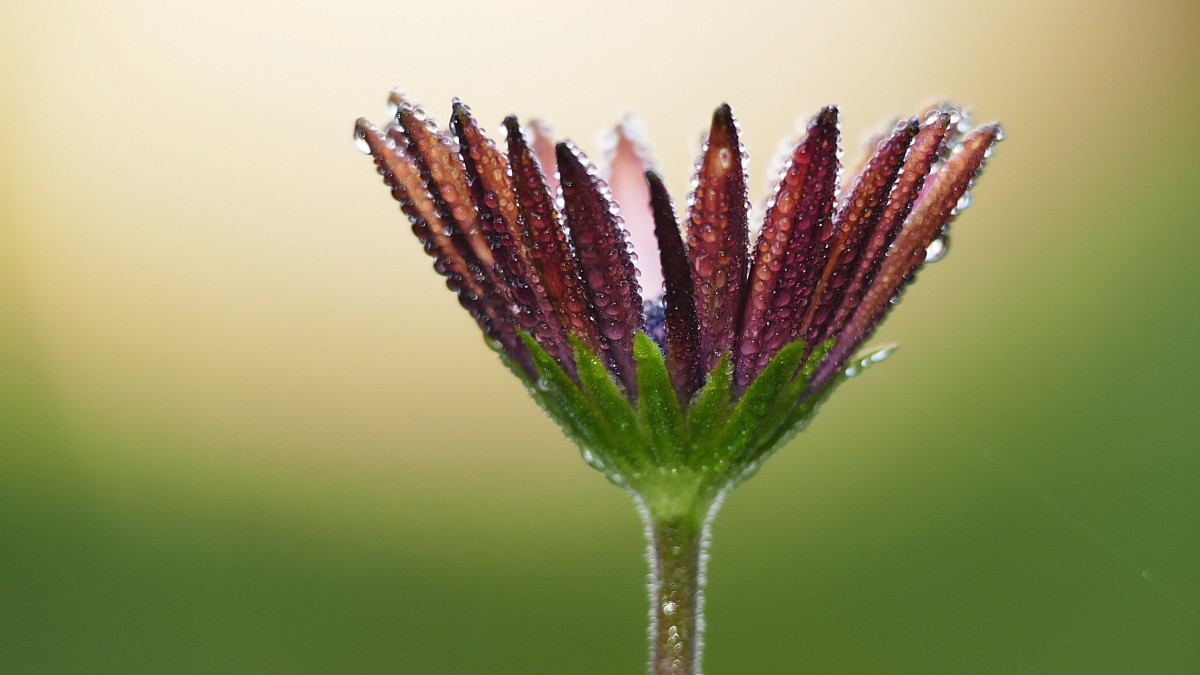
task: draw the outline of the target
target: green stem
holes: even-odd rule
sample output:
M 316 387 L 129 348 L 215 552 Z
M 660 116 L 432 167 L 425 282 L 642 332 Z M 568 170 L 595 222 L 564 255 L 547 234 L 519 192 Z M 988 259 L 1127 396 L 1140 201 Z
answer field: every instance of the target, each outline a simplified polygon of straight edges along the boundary
M 645 521 L 649 546 L 648 554 L 651 570 L 650 601 L 650 675 L 700 675 L 701 669 L 702 634 L 704 626 L 703 611 L 703 596 L 710 524 L 719 506 L 720 495 L 714 498 L 699 500 L 685 510 L 654 508 L 663 504 L 638 500 L 641 512 Z

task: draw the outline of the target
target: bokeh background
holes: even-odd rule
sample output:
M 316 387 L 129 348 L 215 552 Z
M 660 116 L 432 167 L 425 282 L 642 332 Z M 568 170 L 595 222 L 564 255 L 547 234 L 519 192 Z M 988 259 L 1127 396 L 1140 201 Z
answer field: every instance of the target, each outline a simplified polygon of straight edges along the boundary
M 444 120 L 452 96 L 462 96 L 491 130 L 507 112 L 545 116 L 598 157 L 596 134 L 628 110 L 640 112 L 659 164 L 682 200 L 695 140 L 713 107 L 727 99 L 738 113 L 752 154 L 753 193 L 763 196 L 776 141 L 825 102 L 841 103 L 848 164 L 878 124 L 944 96 L 971 103 L 979 121 L 1004 120 L 1008 132 L 955 233 L 952 255 L 925 273 L 878 338 L 904 345 L 890 362 L 842 388 L 811 427 L 730 498 L 714 529 L 707 673 L 1200 673 L 1200 446 L 1198 442 L 1200 151 L 1200 4 L 1178 1 L 906 3 L 655 2 L 565 3 L 15 2 L 0 7 L 0 192 L 0 673 L 637 673 L 645 659 L 642 530 L 628 498 L 587 467 L 496 360 L 435 274 L 367 160 L 350 143 L 355 117 L 383 118 L 386 91 L 399 84 Z

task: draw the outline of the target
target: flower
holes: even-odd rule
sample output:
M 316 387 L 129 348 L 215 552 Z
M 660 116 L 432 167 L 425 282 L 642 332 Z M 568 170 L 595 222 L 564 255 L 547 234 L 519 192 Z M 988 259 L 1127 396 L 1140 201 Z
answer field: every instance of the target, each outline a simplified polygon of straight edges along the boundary
M 684 473 L 717 490 L 747 474 L 803 424 L 838 381 L 887 356 L 889 349 L 851 360 L 922 266 L 945 250 L 948 225 L 968 202 L 969 188 L 1003 132 L 994 124 L 971 131 L 962 111 L 945 105 L 899 123 L 878 141 L 861 170 L 839 195 L 839 109 L 830 105 L 814 116 L 783 168 L 750 247 L 752 213 L 747 193 L 747 156 L 730 106 L 717 107 L 696 171 L 682 226 L 661 178 L 647 164 L 627 124 L 617 128 L 608 183 L 570 140 L 551 145 L 539 124 L 523 129 L 515 116 L 504 119 L 505 149 L 489 140 L 467 107 L 455 99 L 448 133 L 438 129 L 420 108 L 396 93 L 390 98 L 396 117 L 382 131 L 361 118 L 354 131 L 450 288 L 543 407 L 583 449 L 586 460 L 618 483 L 638 489 L 658 475 Z
M 838 109 L 830 105 L 816 115 L 785 164 L 751 246 L 752 213 L 747 194 L 746 153 L 730 106 L 717 107 L 696 171 L 682 226 L 662 179 L 650 169 L 627 127 L 618 127 L 607 183 L 572 142 L 550 143 L 540 126 L 524 130 L 515 117 L 507 117 L 504 151 L 487 138 L 466 106 L 455 100 L 448 134 L 437 129 L 419 108 L 395 94 L 395 120 L 381 130 L 360 118 L 354 131 L 449 286 L 535 400 L 581 448 L 585 460 L 632 494 L 646 522 L 651 566 L 651 673 L 699 673 L 705 560 L 710 523 L 725 493 L 802 427 L 838 383 L 890 355 L 890 347 L 853 358 L 922 266 L 945 255 L 949 223 L 968 204 L 971 185 L 1002 133 L 996 124 L 972 131 L 960 110 L 943 106 L 901 122 L 878 140 L 861 170 L 839 195 Z

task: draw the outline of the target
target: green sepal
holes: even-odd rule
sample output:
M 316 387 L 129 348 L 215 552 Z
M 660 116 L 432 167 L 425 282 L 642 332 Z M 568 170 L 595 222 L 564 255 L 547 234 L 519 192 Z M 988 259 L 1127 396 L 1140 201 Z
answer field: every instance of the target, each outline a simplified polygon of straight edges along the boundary
M 703 387 L 695 394 L 688 409 L 686 422 L 688 459 L 703 458 L 709 444 L 726 419 L 732 395 L 732 382 L 733 366 L 728 354 L 724 354 L 710 373 Z
M 522 331 L 520 335 L 531 355 L 538 378 L 532 388 L 535 398 L 552 404 L 544 407 L 581 449 L 599 456 L 602 462 L 610 468 L 622 467 L 621 458 L 613 452 L 618 446 L 600 410 L 576 385 L 554 358 L 549 355 L 536 341 L 533 337 Z
M 764 433 L 752 445 L 745 448 L 741 457 L 742 461 L 753 462 L 780 446 L 788 439 L 794 436 L 793 427 L 803 428 L 806 415 L 811 413 L 812 407 L 805 409 L 811 397 L 801 400 L 816 370 L 836 343 L 836 339 L 831 338 L 811 352 L 800 367 L 798 372 L 780 395 L 769 414 L 764 418 L 760 426 Z
M 660 462 L 678 463 L 683 445 L 683 416 L 679 406 L 677 395 L 671 381 L 662 352 L 649 336 L 642 332 L 637 332 L 634 342 L 634 354 L 637 364 L 638 410 L 642 424 L 652 440 Z
M 810 390 L 811 379 L 835 342 L 830 339 L 809 354 L 803 341 L 792 342 L 779 351 L 738 399 L 732 387 L 733 365 L 728 353 L 723 356 L 685 410 L 680 407 L 661 350 L 646 334 L 638 332 L 634 341 L 638 395 L 635 402 L 599 357 L 572 338 L 576 377 L 572 376 L 528 334 L 520 333 L 530 356 L 535 377 L 490 342 L 508 368 L 525 384 L 531 396 L 581 449 L 585 460 L 617 484 L 674 504 L 684 494 L 698 494 L 721 490 L 750 476 L 766 456 L 783 445 L 808 424 L 819 406 L 840 383 L 886 358 L 895 348 L 886 346 L 854 361 L 818 390 Z
M 648 444 L 634 409 L 625 390 L 614 380 L 605 364 L 576 339 L 572 338 L 571 342 L 573 347 L 581 385 L 584 391 L 602 413 L 613 435 L 614 451 L 639 455 L 638 459 L 647 461 Z
M 773 429 L 766 428 L 763 423 L 776 405 L 785 395 L 796 374 L 806 350 L 806 344 L 802 339 L 788 344 L 778 352 L 748 388 L 735 407 L 715 446 L 719 460 L 735 461 L 760 435 L 772 433 Z
M 799 400 L 804 391 L 797 393 L 794 404 L 791 408 L 784 422 L 779 425 L 779 434 L 761 447 L 755 456 L 750 459 L 752 463 L 783 446 L 808 426 L 817 411 L 837 386 L 871 366 L 886 360 L 898 348 L 894 345 L 888 345 L 872 351 L 843 368 L 842 372 L 818 390 Z M 801 372 L 801 376 L 807 384 L 835 342 L 831 339 L 825 343 L 809 358 Z

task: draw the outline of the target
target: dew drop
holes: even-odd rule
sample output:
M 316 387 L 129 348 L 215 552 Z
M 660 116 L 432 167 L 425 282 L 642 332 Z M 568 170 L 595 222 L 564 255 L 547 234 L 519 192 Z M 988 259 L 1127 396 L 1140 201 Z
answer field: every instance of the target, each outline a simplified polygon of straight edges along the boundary
M 357 149 L 364 154 L 371 155 L 371 149 L 366 137 L 367 130 L 360 126 L 356 126 L 354 134 L 354 144 Z
M 662 609 L 664 615 L 669 616 L 674 615 L 678 608 L 677 604 L 673 602 L 667 602 L 663 604 Z
M 944 259 L 949 251 L 949 239 L 948 235 L 942 235 L 926 248 L 926 253 L 925 262 L 930 264 L 938 262 Z
M 582 456 L 584 460 L 589 466 L 596 467 L 600 464 L 595 456 L 590 450 L 584 449 L 582 452 Z

